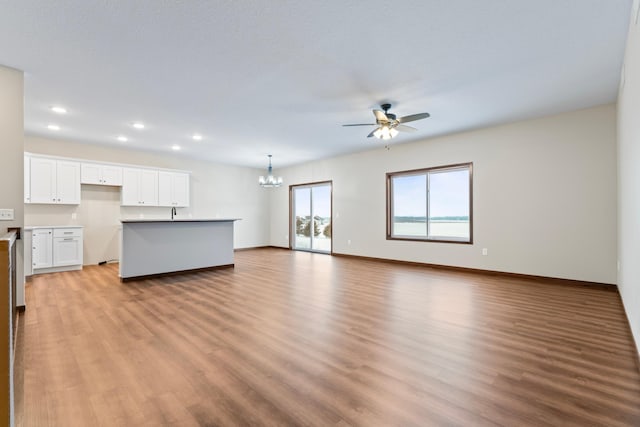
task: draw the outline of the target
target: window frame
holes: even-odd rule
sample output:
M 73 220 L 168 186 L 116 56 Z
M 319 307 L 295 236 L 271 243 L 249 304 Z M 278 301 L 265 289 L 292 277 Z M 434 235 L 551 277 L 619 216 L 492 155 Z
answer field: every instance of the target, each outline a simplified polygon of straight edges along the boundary
M 468 162 L 425 168 L 392 172 L 386 173 L 386 239 L 391 240 L 446 243 L 463 244 L 473 245 L 473 162 Z M 429 214 L 430 210 L 429 201 L 429 174 L 432 173 L 459 170 L 467 169 L 469 173 L 469 240 L 461 240 L 454 238 L 442 238 L 442 236 L 438 236 L 434 238 L 429 237 Z M 396 236 L 392 234 L 393 226 L 393 209 L 392 178 L 400 176 L 411 176 L 413 175 L 425 175 L 427 186 L 427 196 L 425 202 L 427 206 L 427 220 L 426 225 L 428 234 L 424 237 L 420 236 L 413 237 L 407 236 Z
M 317 181 L 306 183 L 289 185 L 289 250 L 331 255 L 333 255 L 334 240 L 333 229 L 334 223 L 333 198 L 333 180 L 328 180 L 324 181 Z M 327 185 L 330 187 L 330 198 L 331 228 L 331 247 L 329 252 L 310 249 L 296 249 L 294 243 L 296 236 L 294 225 L 295 221 L 294 194 L 294 190 L 300 188 L 307 188 L 311 189 L 317 186 L 324 186 Z

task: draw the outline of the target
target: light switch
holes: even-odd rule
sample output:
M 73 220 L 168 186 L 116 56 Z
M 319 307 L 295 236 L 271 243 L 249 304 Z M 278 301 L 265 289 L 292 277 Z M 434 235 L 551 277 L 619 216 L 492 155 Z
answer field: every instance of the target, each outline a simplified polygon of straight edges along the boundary
M 14 209 L 0 209 L 0 220 L 8 221 L 10 220 L 14 220 Z

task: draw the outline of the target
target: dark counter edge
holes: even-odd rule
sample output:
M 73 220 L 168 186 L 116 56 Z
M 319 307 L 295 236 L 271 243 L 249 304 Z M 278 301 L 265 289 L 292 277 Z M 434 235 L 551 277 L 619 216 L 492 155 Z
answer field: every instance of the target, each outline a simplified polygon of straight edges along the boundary
M 119 221 L 122 223 L 156 223 L 160 222 L 165 223 L 173 223 L 196 222 L 226 222 L 237 221 L 241 220 L 240 218 L 218 219 L 181 219 L 170 220 L 172 219 L 124 219 Z
M 139 280 L 143 280 L 170 276 L 200 272 L 210 271 L 227 268 L 234 268 L 236 264 L 227 264 L 225 265 L 215 266 L 184 270 L 153 274 L 137 276 L 133 276 L 124 278 L 120 277 L 120 282 L 127 282 Z

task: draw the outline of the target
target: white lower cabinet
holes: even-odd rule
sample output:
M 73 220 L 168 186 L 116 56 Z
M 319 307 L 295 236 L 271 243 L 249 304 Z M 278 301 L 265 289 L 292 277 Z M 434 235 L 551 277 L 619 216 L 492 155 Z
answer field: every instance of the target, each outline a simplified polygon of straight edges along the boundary
M 53 236 L 53 266 L 82 265 L 83 259 L 83 252 L 82 229 L 78 228 L 71 229 L 67 228 L 63 229 L 54 229 Z
M 53 266 L 53 229 L 34 229 L 32 233 L 32 267 L 34 270 L 42 268 L 49 268 Z
M 59 271 L 81 269 L 83 262 L 83 230 L 79 227 L 53 227 L 51 228 L 33 228 L 31 239 L 32 245 L 31 260 L 32 274 Z

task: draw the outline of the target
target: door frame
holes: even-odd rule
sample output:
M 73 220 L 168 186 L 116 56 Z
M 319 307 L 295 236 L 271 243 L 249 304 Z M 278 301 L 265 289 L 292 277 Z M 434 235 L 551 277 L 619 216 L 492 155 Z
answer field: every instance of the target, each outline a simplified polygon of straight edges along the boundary
M 318 181 L 293 185 L 289 185 L 289 249 L 315 253 L 326 254 L 326 252 L 314 250 L 310 248 L 309 250 L 301 249 L 294 249 L 295 230 L 293 229 L 294 219 L 293 192 L 295 188 L 307 187 L 312 188 L 313 186 L 326 185 L 330 185 L 330 203 L 331 225 L 331 247 L 328 253 L 329 255 L 333 255 L 333 226 L 334 222 L 333 205 L 333 180 L 327 180 L 325 181 Z M 311 200 L 312 198 L 312 189 L 311 191 Z

